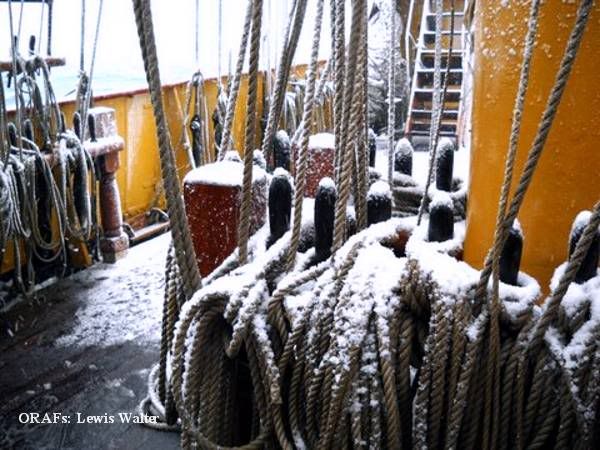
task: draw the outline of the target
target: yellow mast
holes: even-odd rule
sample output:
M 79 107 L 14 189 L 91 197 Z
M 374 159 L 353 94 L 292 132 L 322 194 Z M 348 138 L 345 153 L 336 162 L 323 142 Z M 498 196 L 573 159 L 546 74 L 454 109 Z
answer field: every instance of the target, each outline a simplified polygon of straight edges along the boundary
M 538 279 L 546 291 L 553 269 L 567 258 L 568 237 L 572 221 L 579 210 L 591 208 L 600 196 L 600 2 L 593 6 L 586 32 L 543 154 L 519 216 L 525 237 L 525 243 L 521 268 Z M 474 17 L 474 62 L 470 185 L 468 203 L 467 228 L 464 257 L 467 262 L 479 269 L 491 244 L 497 211 L 497 206 L 508 144 L 514 100 L 516 94 L 530 2 L 518 1 L 480 1 L 476 3 Z M 533 139 L 573 24 L 579 1 L 547 0 L 541 6 L 537 44 L 532 61 L 528 94 L 526 98 L 515 178 L 519 177 L 525 158 Z

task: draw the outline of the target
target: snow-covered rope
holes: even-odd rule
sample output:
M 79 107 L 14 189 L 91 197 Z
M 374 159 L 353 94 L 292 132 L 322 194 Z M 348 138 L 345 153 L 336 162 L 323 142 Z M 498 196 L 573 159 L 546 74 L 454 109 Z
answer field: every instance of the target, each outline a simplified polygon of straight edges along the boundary
M 252 211 L 252 185 L 253 157 L 255 145 L 257 100 L 258 94 L 258 80 L 260 45 L 260 39 L 262 30 L 263 0 L 254 0 L 249 57 L 248 92 L 247 97 L 244 151 L 243 163 L 244 161 L 243 173 L 241 206 L 239 215 L 238 242 L 240 261 L 243 265 L 247 262 L 248 250 L 248 242 L 250 235 L 250 222 Z
M 343 106 L 339 141 L 336 138 L 336 149 L 339 143 L 339 161 L 335 163 L 339 166 L 339 176 L 337 183 L 339 195 L 336 200 L 333 243 L 332 248 L 334 252 L 341 247 L 347 236 L 346 223 L 346 212 L 352 181 L 352 168 L 355 161 L 355 146 L 358 140 L 357 136 L 361 131 L 363 124 L 360 123 L 362 107 L 361 98 L 362 84 L 360 86 L 362 70 L 358 77 L 354 70 L 345 70 Z M 361 45 L 361 40 L 366 36 L 363 32 L 364 20 L 364 10 L 367 4 L 362 0 L 353 0 L 352 21 L 347 61 L 344 63 L 349 67 L 356 67 Z
M 442 45 L 442 30 L 443 4 L 443 0 L 435 0 L 435 38 L 433 83 L 432 106 L 432 113 L 429 137 L 429 159 L 428 170 L 425 187 L 425 194 L 422 199 L 418 214 L 418 223 L 420 223 L 425 209 L 425 201 L 432 179 L 436 155 L 435 137 L 438 132 L 439 120 L 438 118 L 441 114 L 441 105 L 445 99 L 440 97 L 441 83 Z M 447 66 L 451 66 L 449 56 L 446 61 Z M 454 19 L 454 9 L 452 12 L 452 22 Z
M 310 62 L 307 75 L 306 92 L 304 100 L 304 109 L 302 119 L 303 126 L 300 138 L 297 155 L 295 184 L 294 205 L 291 248 L 288 259 L 288 268 L 292 268 L 296 258 L 296 254 L 300 241 L 300 236 L 302 216 L 302 208 L 304 201 L 308 152 L 309 134 L 312 130 L 314 109 L 317 98 L 317 94 L 315 91 L 316 79 L 316 75 L 318 68 L 318 58 L 322 21 L 324 0 L 317 0 L 317 5 Z
M 390 183 L 393 178 L 394 164 L 394 153 L 395 129 L 396 125 L 395 116 L 395 104 L 396 100 L 395 96 L 396 58 L 396 49 L 399 44 L 398 37 L 396 31 L 396 0 L 389 0 L 389 15 L 390 27 L 388 65 L 388 127 L 387 131 L 388 135 L 388 179 Z M 438 32 L 436 29 L 436 39 Z M 436 25 L 437 27 L 437 18 Z

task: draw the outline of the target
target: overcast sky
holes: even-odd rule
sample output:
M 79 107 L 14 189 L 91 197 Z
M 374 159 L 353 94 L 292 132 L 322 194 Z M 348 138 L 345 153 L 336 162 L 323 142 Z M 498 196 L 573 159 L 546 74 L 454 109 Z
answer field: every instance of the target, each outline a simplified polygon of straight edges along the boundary
M 152 7 L 159 60 L 163 82 L 177 81 L 189 78 L 198 66 L 206 78 L 216 76 L 218 71 L 218 20 L 219 0 L 152 0 Z M 104 0 L 94 74 L 98 81 L 120 77 L 138 78 L 144 74 L 131 0 Z M 54 0 L 52 55 L 67 57 L 67 67 L 53 71 L 53 77 L 72 81 L 77 75 L 79 66 L 80 42 L 81 0 Z M 228 72 L 230 61 L 234 67 L 238 48 L 247 0 L 222 0 L 222 43 L 221 66 L 223 75 Z M 264 0 L 265 16 L 263 27 L 262 67 L 267 67 L 267 55 L 271 54 L 271 66 L 280 50 L 280 37 L 286 24 L 291 0 Z M 36 3 L 25 3 L 21 28 L 21 51 L 25 52 L 30 35 L 39 35 L 42 6 Z M 88 72 L 90 63 L 100 0 L 86 0 L 85 67 Z M 315 1 L 310 0 L 295 63 L 308 61 L 314 18 Z M 0 59 L 10 58 L 10 37 L 8 3 L 3 1 L 0 5 Z M 329 15 L 327 11 L 324 18 L 320 57 L 328 58 L 330 45 L 329 32 Z M 21 5 L 19 0 L 13 0 L 12 5 L 14 33 L 18 31 Z M 195 62 L 195 46 L 196 2 L 199 6 L 199 58 Z M 46 49 L 46 30 L 47 8 L 44 8 L 42 51 Z M 96 86 L 97 92 L 106 90 L 102 87 Z M 66 92 L 57 92 L 61 96 Z

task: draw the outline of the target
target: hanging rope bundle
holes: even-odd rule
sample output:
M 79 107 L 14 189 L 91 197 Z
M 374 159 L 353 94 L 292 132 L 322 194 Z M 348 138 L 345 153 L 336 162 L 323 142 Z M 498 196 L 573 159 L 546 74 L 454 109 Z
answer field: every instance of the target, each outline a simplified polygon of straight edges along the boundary
M 64 126 L 59 106 L 55 96 L 49 70 L 44 58 L 34 54 L 26 59 L 13 49 L 15 68 L 13 74 L 15 93 L 15 123 L 8 123 L 3 83 L 0 79 L 0 127 L 2 184 L 5 188 L 0 227 L 0 258 L 4 257 L 7 244 L 11 241 L 13 248 L 16 286 L 23 293 L 30 294 L 35 284 L 35 270 L 38 263 L 50 264 L 62 260 L 62 273 L 69 263 L 68 241 L 73 245 L 87 245 L 93 232 L 97 235 L 95 210 L 92 206 L 96 196 L 96 181 L 93 161 L 74 133 L 62 131 Z M 27 262 L 27 278 L 23 277 L 22 267 Z
M 197 71 L 188 83 L 186 87 L 185 95 L 184 112 L 182 112 L 182 129 L 180 141 L 188 156 L 188 160 L 192 169 L 210 162 L 215 157 L 210 154 L 208 142 L 208 113 L 206 100 L 204 96 L 204 79 L 201 72 Z M 189 131 L 192 135 L 191 140 Z

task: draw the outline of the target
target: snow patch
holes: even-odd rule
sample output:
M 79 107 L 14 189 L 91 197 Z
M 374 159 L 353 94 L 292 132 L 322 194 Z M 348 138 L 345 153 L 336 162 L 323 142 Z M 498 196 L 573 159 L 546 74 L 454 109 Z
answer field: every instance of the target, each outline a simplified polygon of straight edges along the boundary
M 373 197 L 381 198 L 385 198 L 390 199 L 392 194 L 391 195 L 391 190 L 388 183 L 383 181 L 376 181 L 369 189 L 368 194 L 368 198 L 375 198 Z
M 410 142 L 407 138 L 401 138 L 397 143 L 395 147 L 395 153 L 397 154 L 408 155 L 413 154 L 414 151 L 412 146 Z
M 309 141 L 308 148 L 309 150 L 322 149 L 335 149 L 335 139 L 333 134 L 329 133 L 318 133 L 309 137 Z
M 452 199 L 448 193 L 444 191 L 435 191 L 435 192 L 429 206 L 430 211 L 435 208 L 444 207 L 451 209 L 453 209 L 453 203 Z
M 243 180 L 243 172 L 244 166 L 239 162 L 228 160 L 223 160 L 196 168 L 187 173 L 184 179 L 184 184 L 199 184 L 219 186 L 241 187 Z M 253 181 L 265 180 L 266 176 L 266 172 L 259 167 L 254 166 L 252 171 L 253 175 Z
M 133 341 L 143 344 L 159 341 L 164 290 L 164 271 L 167 249 L 170 239 L 170 234 L 166 234 L 130 249 L 127 257 L 114 264 L 101 263 L 78 273 L 53 286 L 46 295 L 50 298 L 65 299 L 76 304 L 77 309 L 72 320 L 73 328 L 54 342 L 58 347 L 76 346 L 84 347 L 93 346 L 107 347 Z

